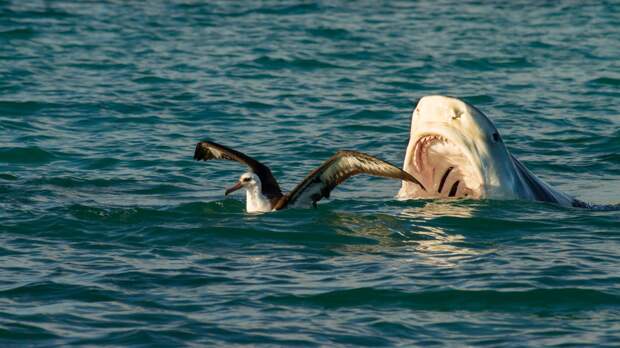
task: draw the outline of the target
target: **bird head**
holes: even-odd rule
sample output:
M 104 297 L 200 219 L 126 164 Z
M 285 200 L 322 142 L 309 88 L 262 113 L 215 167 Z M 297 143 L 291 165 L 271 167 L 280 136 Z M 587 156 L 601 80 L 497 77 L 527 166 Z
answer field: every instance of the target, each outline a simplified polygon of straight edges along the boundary
M 260 178 L 254 173 L 248 172 L 250 173 L 245 173 L 241 175 L 239 181 L 233 186 L 229 188 L 225 191 L 225 196 L 233 192 L 243 188 L 249 190 L 258 187 L 260 190 L 261 184 Z

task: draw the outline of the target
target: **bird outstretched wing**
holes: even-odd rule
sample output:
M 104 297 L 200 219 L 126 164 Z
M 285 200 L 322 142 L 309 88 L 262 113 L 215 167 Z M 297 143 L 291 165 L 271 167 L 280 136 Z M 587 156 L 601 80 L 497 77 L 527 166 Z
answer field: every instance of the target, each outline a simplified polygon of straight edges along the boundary
M 323 198 L 329 198 L 330 192 L 338 185 L 354 175 L 362 173 L 396 179 L 409 181 L 418 184 L 421 188 L 425 190 L 422 184 L 415 178 L 409 174 L 389 163 L 364 153 L 352 151 L 340 151 L 327 160 L 319 167 L 314 170 L 298 185 L 291 192 L 281 199 L 274 208 L 281 209 L 288 205 L 308 205 L 313 204 Z
M 209 141 L 203 141 L 198 143 L 197 143 L 194 154 L 194 159 L 199 161 L 202 160 L 206 161 L 214 159 L 220 159 L 234 161 L 244 164 L 254 173 L 259 176 L 262 186 L 262 194 L 271 199 L 281 197 L 282 193 L 277 181 L 268 167 L 260 162 L 242 153 L 222 145 Z

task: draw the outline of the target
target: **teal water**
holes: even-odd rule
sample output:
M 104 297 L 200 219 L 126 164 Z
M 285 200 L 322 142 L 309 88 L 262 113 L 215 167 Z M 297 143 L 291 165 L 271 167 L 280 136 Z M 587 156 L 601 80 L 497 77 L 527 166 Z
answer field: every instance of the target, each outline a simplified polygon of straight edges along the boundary
M 106 2 L 0 1 L 0 346 L 200 346 L 204 345 L 365 346 L 616 346 L 620 340 L 620 212 L 564 208 L 550 204 L 512 201 L 395 201 L 398 182 L 359 176 L 339 187 L 318 208 L 259 215 L 245 215 L 242 195 L 225 198 L 223 192 L 245 169 L 232 163 L 192 161 L 194 143 L 205 138 L 234 146 L 269 164 L 285 189 L 290 189 L 308 172 L 339 149 L 356 149 L 401 165 L 408 136 L 410 114 L 418 98 L 431 94 L 458 95 L 492 117 L 510 150 L 536 174 L 560 190 L 592 203 L 620 202 L 620 6 L 613 2 L 596 4 L 526 1 L 492 4 L 453 1 L 403 2 L 276 2 L 112 1 Z

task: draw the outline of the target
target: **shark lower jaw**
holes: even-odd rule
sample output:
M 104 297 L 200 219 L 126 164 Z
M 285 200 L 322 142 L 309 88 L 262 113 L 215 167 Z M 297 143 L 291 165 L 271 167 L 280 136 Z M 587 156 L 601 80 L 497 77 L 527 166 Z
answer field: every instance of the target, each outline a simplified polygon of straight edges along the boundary
M 462 146 L 444 136 L 437 134 L 425 134 L 416 139 L 406 159 L 404 170 L 417 177 L 427 189 L 427 191 L 420 190 L 411 185 L 403 184 L 400 194 L 401 197 L 416 198 L 480 198 L 484 195 L 483 188 L 483 183 L 480 178 L 478 166 L 474 165 L 467 154 L 467 150 Z

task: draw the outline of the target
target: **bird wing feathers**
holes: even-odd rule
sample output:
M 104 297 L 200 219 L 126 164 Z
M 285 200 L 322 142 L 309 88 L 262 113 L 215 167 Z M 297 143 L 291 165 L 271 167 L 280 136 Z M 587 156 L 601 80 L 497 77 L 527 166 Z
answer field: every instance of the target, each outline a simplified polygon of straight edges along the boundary
M 329 198 L 330 192 L 338 185 L 354 175 L 363 173 L 413 182 L 424 188 L 420 182 L 409 174 L 387 162 L 363 153 L 352 151 L 339 151 L 320 166 L 314 170 L 298 185 L 273 208 L 278 209 L 284 208 L 287 204 L 296 205 L 300 205 L 313 204 L 323 198 Z
M 204 141 L 197 143 L 194 155 L 195 160 L 202 160 L 206 161 L 214 159 L 221 159 L 239 162 L 248 166 L 252 172 L 259 176 L 262 186 L 262 194 L 269 198 L 278 198 L 282 196 L 281 190 L 275 178 L 267 166 L 252 158 L 242 153 L 222 145 L 208 141 Z

